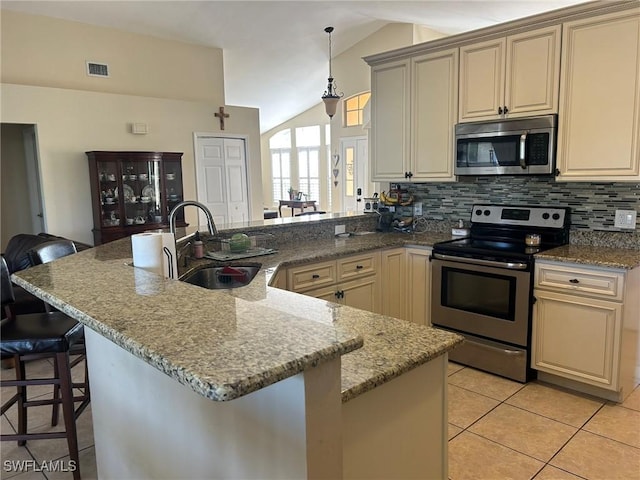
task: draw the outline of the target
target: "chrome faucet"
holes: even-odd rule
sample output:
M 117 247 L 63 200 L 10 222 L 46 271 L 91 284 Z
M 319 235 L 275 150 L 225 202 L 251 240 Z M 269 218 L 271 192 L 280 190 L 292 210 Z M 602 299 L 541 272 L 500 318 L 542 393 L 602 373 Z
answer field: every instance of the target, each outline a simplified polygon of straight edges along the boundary
M 194 206 L 199 208 L 205 213 L 207 220 L 209 232 L 213 237 L 218 234 L 212 214 L 208 208 L 203 204 L 199 202 L 190 200 L 186 200 L 181 202 L 174 207 L 171 211 L 169 217 L 170 231 L 175 235 L 175 220 L 176 214 L 178 210 L 187 206 Z

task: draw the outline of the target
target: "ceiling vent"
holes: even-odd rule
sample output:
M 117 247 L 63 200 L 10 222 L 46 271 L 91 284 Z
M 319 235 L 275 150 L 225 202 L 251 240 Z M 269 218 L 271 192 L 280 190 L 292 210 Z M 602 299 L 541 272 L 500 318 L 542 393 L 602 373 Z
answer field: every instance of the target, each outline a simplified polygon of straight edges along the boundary
M 87 75 L 91 76 L 104 77 L 109 77 L 108 66 L 109 65 L 101 63 L 86 61 L 87 69 Z

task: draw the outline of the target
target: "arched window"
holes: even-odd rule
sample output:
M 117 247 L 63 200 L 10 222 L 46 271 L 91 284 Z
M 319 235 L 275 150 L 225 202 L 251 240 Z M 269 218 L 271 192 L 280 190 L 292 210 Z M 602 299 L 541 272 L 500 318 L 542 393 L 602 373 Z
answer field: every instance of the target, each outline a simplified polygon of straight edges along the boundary
M 371 91 L 351 96 L 343 101 L 343 112 L 344 126 L 347 127 L 363 125 L 363 110 L 371 95 Z

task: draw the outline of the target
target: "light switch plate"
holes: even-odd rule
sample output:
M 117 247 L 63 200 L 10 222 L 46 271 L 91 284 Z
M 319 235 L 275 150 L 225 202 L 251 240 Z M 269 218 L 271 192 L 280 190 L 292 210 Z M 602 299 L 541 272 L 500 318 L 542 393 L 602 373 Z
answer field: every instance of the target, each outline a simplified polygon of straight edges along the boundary
M 615 210 L 615 217 L 614 226 L 618 228 L 625 229 L 636 229 L 636 224 L 637 212 L 634 210 Z
M 346 232 L 346 229 L 345 225 L 335 225 L 335 235 L 341 234 Z

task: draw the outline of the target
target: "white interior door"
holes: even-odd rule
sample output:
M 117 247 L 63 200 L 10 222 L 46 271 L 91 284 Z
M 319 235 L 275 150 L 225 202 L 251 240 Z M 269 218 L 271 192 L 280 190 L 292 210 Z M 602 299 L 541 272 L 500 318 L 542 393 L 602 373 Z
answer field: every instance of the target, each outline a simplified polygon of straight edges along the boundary
M 196 141 L 196 164 L 197 192 L 198 200 L 209 208 L 217 225 L 226 225 L 232 223 L 249 221 L 249 208 L 247 174 L 245 140 L 238 138 L 228 138 L 198 135 Z M 201 213 L 200 222 L 206 225 L 206 220 Z
M 368 181 L 368 141 L 366 136 L 360 136 L 356 137 L 348 137 L 340 139 L 342 156 L 341 160 L 342 178 L 342 191 L 343 195 L 342 200 L 343 211 L 361 211 L 363 207 L 363 202 L 357 202 L 358 198 L 371 197 L 374 191 L 374 187 L 372 183 Z M 359 187 L 361 190 L 361 195 L 357 195 Z

